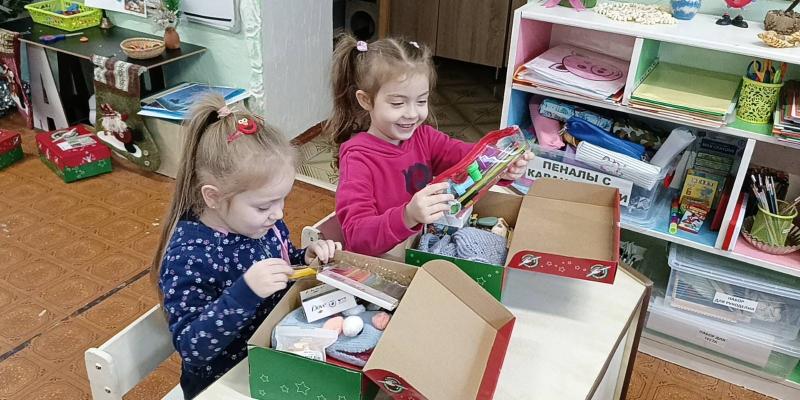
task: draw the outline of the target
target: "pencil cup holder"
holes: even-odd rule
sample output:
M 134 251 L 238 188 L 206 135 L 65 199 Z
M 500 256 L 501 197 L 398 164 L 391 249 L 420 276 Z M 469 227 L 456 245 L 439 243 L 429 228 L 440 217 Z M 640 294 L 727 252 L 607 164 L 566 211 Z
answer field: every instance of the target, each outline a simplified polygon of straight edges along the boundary
M 739 119 L 749 123 L 762 124 L 770 123 L 783 84 L 774 84 L 758 82 L 743 76 L 743 81 L 738 101 L 736 115 Z
M 783 215 L 773 214 L 759 206 L 759 208 L 754 220 L 751 232 L 751 236 L 767 244 L 774 246 L 784 246 L 787 237 L 793 225 L 793 220 L 798 214 L 797 209 L 793 207 Z M 788 207 L 789 203 L 778 200 L 778 210 Z

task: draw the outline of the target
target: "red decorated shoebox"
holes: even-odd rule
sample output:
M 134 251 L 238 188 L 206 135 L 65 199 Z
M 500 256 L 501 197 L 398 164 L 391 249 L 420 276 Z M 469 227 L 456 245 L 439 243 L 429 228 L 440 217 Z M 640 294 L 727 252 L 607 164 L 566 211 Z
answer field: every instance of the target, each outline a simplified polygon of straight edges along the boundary
M 69 128 L 38 134 L 36 140 L 40 158 L 47 166 L 66 182 L 70 182 L 109 172 L 111 172 L 111 153 L 108 147 L 102 143 L 90 129 L 84 125 L 77 125 Z
M 507 267 L 529 271 L 546 273 L 584 280 L 613 284 L 618 265 L 620 234 L 619 189 L 583 183 L 552 179 L 536 180 L 521 205 L 507 259 Z
M 21 137 L 19 133 L 12 131 L 0 129 L 0 170 L 22 159 L 23 158 L 23 154 L 21 146 Z

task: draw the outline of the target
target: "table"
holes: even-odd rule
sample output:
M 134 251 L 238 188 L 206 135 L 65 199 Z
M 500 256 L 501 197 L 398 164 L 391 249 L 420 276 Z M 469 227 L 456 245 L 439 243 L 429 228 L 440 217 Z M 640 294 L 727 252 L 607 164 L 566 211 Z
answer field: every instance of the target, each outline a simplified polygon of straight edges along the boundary
M 517 318 L 494 399 L 513 400 L 550 399 L 622 399 L 626 392 L 650 294 L 650 282 L 633 271 L 620 268 L 614 284 L 610 285 L 518 270 L 507 270 L 508 278 L 502 301 Z M 250 400 L 247 363 L 245 359 L 198 396 L 197 400 L 226 399 Z
M 87 83 L 84 77 L 82 64 L 90 63 L 94 54 L 108 57 L 115 56 L 119 59 L 146 68 L 151 84 L 149 90 L 142 89 L 142 96 L 165 89 L 166 83 L 162 67 L 176 61 L 201 54 L 206 51 L 205 47 L 182 42 L 180 49 L 165 51 L 161 56 L 146 60 L 129 59 L 121 50 L 120 43 L 130 37 L 164 39 L 153 35 L 115 26 L 109 29 L 94 27 L 83 29 L 83 36 L 89 37 L 89 42 L 83 43 L 79 41 L 79 36 L 51 44 L 44 44 L 38 41 L 39 36 L 68 33 L 59 29 L 34 23 L 29 17 L 0 24 L 0 28 L 16 32 L 23 32 L 20 41 L 36 48 L 55 51 L 57 55 L 59 90 L 66 118 L 70 125 L 88 119 L 89 112 L 88 101 L 93 85 Z

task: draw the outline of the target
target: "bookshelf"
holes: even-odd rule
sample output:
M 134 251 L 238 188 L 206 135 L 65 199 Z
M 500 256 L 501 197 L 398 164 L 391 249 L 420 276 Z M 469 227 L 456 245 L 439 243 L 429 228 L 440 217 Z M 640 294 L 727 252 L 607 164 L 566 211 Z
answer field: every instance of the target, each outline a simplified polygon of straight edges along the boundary
M 763 29 L 760 22 L 748 21 L 749 29 L 715 25 L 717 16 L 699 14 L 689 21 L 680 21 L 674 25 L 646 25 L 613 21 L 591 11 L 580 12 L 564 7 L 546 8 L 536 3 L 530 3 L 516 10 L 511 35 L 506 83 L 501 123 L 502 127 L 515 124 L 525 128 L 531 125 L 528 103 L 532 95 L 540 95 L 615 113 L 630 115 L 650 124 L 663 127 L 687 126 L 746 139 L 744 151 L 733 182 L 731 198 L 736 200 L 746 183 L 747 168 L 753 163 L 787 171 L 793 178 L 791 186 L 800 188 L 800 146 L 779 140 L 771 134 L 772 126 L 751 124 L 730 117 L 722 127 L 713 128 L 677 117 L 635 108 L 630 105 L 631 95 L 656 62 L 666 62 L 717 72 L 741 75 L 753 58 L 762 58 L 794 64 L 788 77 L 796 79 L 800 63 L 800 48 L 776 49 L 764 45 L 756 36 Z M 622 102 L 596 100 L 542 87 L 514 82 L 513 77 L 518 67 L 549 49 L 560 44 L 569 44 L 629 61 L 628 79 Z M 698 235 L 682 232 L 676 235 L 668 234 L 669 202 L 663 198 L 656 205 L 655 220 L 646 226 L 623 220 L 621 228 L 657 239 L 686 246 L 792 276 L 800 276 L 800 253 L 776 256 L 760 252 L 738 237 L 733 251 L 723 250 L 723 241 L 734 212 L 735 200 L 725 209 L 716 210 L 724 213 L 721 232 L 708 231 L 708 223 Z M 745 369 L 736 368 L 667 341 L 644 339 L 642 349 L 665 359 L 778 398 L 800 398 L 800 379 L 777 381 Z

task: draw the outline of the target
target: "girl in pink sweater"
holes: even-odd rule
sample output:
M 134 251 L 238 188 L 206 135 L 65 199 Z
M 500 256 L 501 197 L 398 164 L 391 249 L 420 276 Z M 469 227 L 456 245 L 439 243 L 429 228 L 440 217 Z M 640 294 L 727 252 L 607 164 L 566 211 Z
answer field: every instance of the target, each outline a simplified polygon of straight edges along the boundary
M 368 255 L 382 255 L 419 231 L 422 224 L 432 223 L 443 216 L 453 195 L 445 192 L 448 187 L 447 183 L 429 185 L 432 178 L 461 160 L 473 145 L 452 138 L 424 123 L 428 117 L 428 99 L 435 80 L 435 73 L 429 48 L 421 44 L 393 38 L 382 39 L 372 43 L 357 41 L 350 35 L 340 39 L 333 56 L 332 79 L 334 102 L 333 112 L 324 128 L 339 148 L 337 161 L 340 173 L 336 199 L 336 212 L 344 233 L 346 249 Z M 532 154 L 526 153 L 520 160 L 510 166 L 502 178 L 511 181 L 521 176 Z

